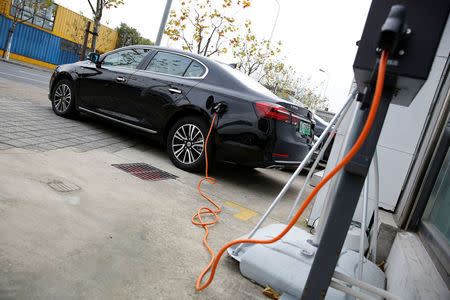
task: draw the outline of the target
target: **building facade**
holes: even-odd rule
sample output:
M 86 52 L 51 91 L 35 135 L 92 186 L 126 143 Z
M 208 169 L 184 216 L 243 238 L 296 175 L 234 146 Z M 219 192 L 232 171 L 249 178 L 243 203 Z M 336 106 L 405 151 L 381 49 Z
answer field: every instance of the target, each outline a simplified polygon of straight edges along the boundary
M 90 21 L 93 25 L 93 21 L 64 7 L 54 4 L 53 6 L 36 11 L 29 5 L 23 9 L 19 9 L 18 17 L 28 20 L 16 26 L 12 42 L 10 58 L 50 68 L 54 68 L 56 65 L 72 63 L 78 60 L 84 37 L 87 22 Z M 6 45 L 8 32 L 13 22 L 13 17 L 17 12 L 17 0 L 0 0 L 0 55 L 2 55 Z M 97 50 L 102 53 L 115 49 L 118 41 L 118 33 L 114 30 L 102 25 L 100 29 L 97 45 Z M 88 48 L 91 43 L 92 35 L 88 41 Z

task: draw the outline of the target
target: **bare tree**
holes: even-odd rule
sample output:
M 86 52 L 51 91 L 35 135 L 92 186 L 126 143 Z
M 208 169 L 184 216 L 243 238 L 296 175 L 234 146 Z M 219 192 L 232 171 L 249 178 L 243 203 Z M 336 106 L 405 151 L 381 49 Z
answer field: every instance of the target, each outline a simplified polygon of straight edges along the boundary
M 92 42 L 91 47 L 93 52 L 94 51 L 95 52 L 97 46 L 97 42 L 101 24 L 100 23 L 101 20 L 103 15 L 103 9 L 106 8 L 113 8 L 111 7 L 117 8 L 118 5 L 124 4 L 124 0 L 97 0 L 95 8 L 94 7 L 91 1 L 92 0 L 87 0 L 92 11 L 94 20 L 94 24 Z

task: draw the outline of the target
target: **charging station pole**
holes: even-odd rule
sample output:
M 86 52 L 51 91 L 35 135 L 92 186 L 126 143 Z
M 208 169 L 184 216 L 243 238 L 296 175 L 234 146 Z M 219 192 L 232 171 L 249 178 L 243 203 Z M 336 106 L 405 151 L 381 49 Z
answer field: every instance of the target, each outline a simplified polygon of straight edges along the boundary
M 377 114 L 371 129 L 363 145 L 354 157 L 343 170 L 343 173 L 337 184 L 337 192 L 334 200 L 331 204 L 331 208 L 324 227 L 318 249 L 303 292 L 302 299 L 321 299 L 325 297 L 328 288 L 333 274 L 355 210 L 371 163 L 392 96 L 392 90 L 387 89 L 382 95 Z M 361 132 L 367 118 L 369 112 L 369 108 L 359 110 L 355 119 L 355 124 L 356 130 L 353 130 L 351 140 L 350 138 L 346 150 L 352 146 Z M 365 95 L 366 99 L 373 96 L 373 91 Z

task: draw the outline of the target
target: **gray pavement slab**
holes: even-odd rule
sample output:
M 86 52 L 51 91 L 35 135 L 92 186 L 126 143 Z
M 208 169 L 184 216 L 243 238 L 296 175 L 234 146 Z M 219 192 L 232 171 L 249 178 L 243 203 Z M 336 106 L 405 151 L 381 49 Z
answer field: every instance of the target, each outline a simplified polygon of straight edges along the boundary
M 109 126 L 104 123 L 96 122 L 89 118 L 82 118 L 78 120 L 64 119 L 54 114 L 49 104 L 45 105 L 41 105 L 23 101 L 21 102 L 0 99 L 0 120 L 4 120 L 7 126 L 0 125 L 0 142 L 10 146 L 27 148 L 32 150 L 43 151 L 58 149 L 73 146 L 80 152 L 93 150 L 114 144 L 119 144 L 114 147 L 120 150 L 129 147 L 135 146 L 140 141 L 130 141 L 129 133 L 121 129 L 111 130 Z M 142 138 L 142 143 L 145 143 L 146 139 Z

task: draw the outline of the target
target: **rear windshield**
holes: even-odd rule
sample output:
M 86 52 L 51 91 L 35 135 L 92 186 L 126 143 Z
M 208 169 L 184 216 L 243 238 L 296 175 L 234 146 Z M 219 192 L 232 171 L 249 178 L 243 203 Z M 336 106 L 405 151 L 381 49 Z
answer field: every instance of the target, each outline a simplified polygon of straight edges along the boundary
M 229 66 L 223 63 L 220 63 L 224 70 L 235 78 L 243 84 L 249 88 L 257 92 L 265 95 L 271 98 L 278 98 L 277 96 L 254 79 L 245 74 L 240 71 Z

